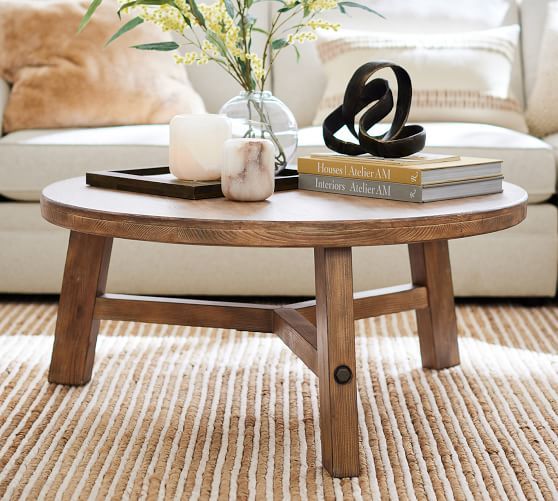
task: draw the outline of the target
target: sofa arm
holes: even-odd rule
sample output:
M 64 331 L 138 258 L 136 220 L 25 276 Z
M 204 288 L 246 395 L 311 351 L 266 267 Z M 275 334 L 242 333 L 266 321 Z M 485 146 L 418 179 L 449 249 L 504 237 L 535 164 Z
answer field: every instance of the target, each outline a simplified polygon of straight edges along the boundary
M 7 103 L 10 89 L 8 83 L 0 78 L 0 136 L 2 136 L 2 128 L 4 111 Z

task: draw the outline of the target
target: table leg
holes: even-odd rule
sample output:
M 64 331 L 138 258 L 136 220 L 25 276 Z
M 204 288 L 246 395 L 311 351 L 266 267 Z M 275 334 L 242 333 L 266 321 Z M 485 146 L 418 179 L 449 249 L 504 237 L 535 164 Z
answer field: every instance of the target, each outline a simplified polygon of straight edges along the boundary
M 426 286 L 428 297 L 428 307 L 416 311 L 417 324 L 423 368 L 441 369 L 451 367 L 459 364 L 459 358 L 455 309 L 448 245 L 447 241 L 443 240 L 409 245 L 409 250 L 412 278 L 414 285 Z
M 104 293 L 112 245 L 112 238 L 90 235 L 73 231 L 70 235 L 57 318 L 53 351 L 48 379 L 52 383 L 75 385 L 82 385 L 90 381 L 92 372 L 99 321 L 93 317 L 97 294 Z
M 317 340 L 322 456 L 323 465 L 333 477 L 357 476 L 359 472 L 359 443 L 357 409 L 355 344 L 353 309 L 353 290 L 351 248 L 316 248 L 314 253 L 315 261 Z

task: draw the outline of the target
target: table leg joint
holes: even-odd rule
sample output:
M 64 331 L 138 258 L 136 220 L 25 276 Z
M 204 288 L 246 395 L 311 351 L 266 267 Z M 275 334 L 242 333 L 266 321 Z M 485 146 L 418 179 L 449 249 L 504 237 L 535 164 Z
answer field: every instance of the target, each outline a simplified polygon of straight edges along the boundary
M 309 320 L 293 309 L 283 308 L 279 308 L 274 311 L 274 332 L 305 364 L 314 374 L 317 374 L 317 332 L 316 328 Z

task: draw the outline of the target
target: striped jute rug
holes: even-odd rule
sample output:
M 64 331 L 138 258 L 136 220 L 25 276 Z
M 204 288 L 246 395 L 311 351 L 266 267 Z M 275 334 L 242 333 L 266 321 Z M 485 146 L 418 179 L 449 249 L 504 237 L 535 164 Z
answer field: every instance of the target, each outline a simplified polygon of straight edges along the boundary
M 354 479 L 333 480 L 320 467 L 317 383 L 313 375 L 273 336 L 232 331 L 112 322 L 103 323 L 93 380 L 87 387 L 75 388 L 49 385 L 46 381 L 56 310 L 53 304 L 0 302 L 0 498 L 7 499 L 368 499 L 558 499 L 558 306 L 461 305 L 458 310 L 462 366 L 438 372 L 421 369 L 413 314 L 400 314 L 357 322 L 359 403 L 362 476 Z

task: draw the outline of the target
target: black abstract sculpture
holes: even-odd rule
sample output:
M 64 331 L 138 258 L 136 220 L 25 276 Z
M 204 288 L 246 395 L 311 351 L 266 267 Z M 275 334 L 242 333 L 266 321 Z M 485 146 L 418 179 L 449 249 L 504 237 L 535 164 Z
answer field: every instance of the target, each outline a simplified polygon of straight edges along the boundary
M 374 156 L 392 158 L 407 156 L 419 152 L 424 148 L 426 135 L 422 125 L 406 125 L 412 99 L 412 86 L 410 77 L 406 70 L 395 64 L 388 62 L 369 62 L 358 68 L 350 79 L 345 92 L 342 105 L 335 109 L 323 122 L 323 136 L 327 147 L 339 153 L 354 156 L 368 153 Z M 380 136 L 373 136 L 368 133 L 369 129 L 388 115 L 394 107 L 393 96 L 387 80 L 380 78 L 369 80 L 372 75 L 383 68 L 391 68 L 397 78 L 398 94 L 394 118 L 389 130 Z M 358 144 L 341 140 L 334 136 L 345 124 L 357 140 Z M 370 105 L 372 106 L 362 114 L 359 122 L 358 134 L 355 129 L 355 119 L 358 113 Z

